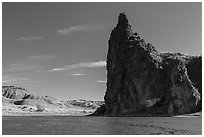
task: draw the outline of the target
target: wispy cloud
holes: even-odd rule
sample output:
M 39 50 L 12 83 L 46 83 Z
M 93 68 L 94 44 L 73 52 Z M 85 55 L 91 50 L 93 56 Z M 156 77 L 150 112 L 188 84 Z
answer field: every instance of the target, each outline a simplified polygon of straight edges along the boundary
M 72 70 L 80 68 L 91 68 L 102 67 L 106 66 L 106 61 L 98 61 L 96 62 L 85 62 L 76 64 L 68 65 L 65 66 L 61 68 L 55 68 L 48 71 L 59 71 L 68 70 Z
M 25 62 L 17 62 L 19 63 L 15 63 L 8 65 L 9 66 L 5 68 L 5 66 L 2 71 L 5 72 L 10 72 L 23 71 L 27 71 L 35 69 L 33 65 L 26 65 L 29 63 Z
M 29 78 L 24 76 L 10 75 L 2 75 L 2 84 L 6 85 L 10 85 L 21 84 L 19 85 L 24 84 L 37 84 L 42 83 L 45 81 L 35 80 L 34 79 L 29 77 Z
M 33 55 L 35 56 L 30 56 L 26 57 L 27 59 L 34 60 L 42 60 L 40 61 L 44 60 L 43 61 L 47 60 L 51 60 L 56 58 L 58 56 L 52 55 Z
M 31 71 L 38 72 L 36 71 L 41 71 L 42 69 L 48 65 L 48 63 L 53 61 L 57 56 L 53 55 L 35 55 L 33 56 L 29 56 L 24 58 L 20 60 L 3 67 L 3 72 L 9 72 L 9 74 L 12 72 L 22 72 L 27 73 Z
M 21 42 L 25 42 L 35 40 L 45 39 L 41 36 L 29 36 L 27 37 L 23 37 L 19 38 L 20 43 Z
M 2 83 L 14 82 L 27 81 L 31 79 L 29 78 L 22 77 L 18 76 L 8 75 L 3 75 L 2 78 Z
M 82 76 L 86 74 L 76 73 L 75 73 L 73 74 L 69 74 L 72 76 Z
M 104 26 L 103 25 L 95 24 L 88 24 L 86 25 L 82 25 L 72 26 L 68 28 L 57 30 L 57 33 L 61 35 L 65 35 L 75 32 L 89 31 L 96 30 L 104 28 Z
M 99 80 L 97 82 L 102 83 L 106 83 L 108 82 L 103 80 Z
M 21 78 L 23 79 L 14 79 L 2 80 L 2 83 L 6 83 L 15 82 L 25 81 L 30 80 L 25 78 L 26 79 Z

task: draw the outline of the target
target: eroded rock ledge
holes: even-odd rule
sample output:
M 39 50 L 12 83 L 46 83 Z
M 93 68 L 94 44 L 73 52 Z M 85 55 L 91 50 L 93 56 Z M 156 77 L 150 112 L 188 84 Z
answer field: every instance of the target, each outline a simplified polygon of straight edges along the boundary
M 179 53 L 162 53 L 157 51 L 152 44 L 148 43 L 137 34 L 133 32 L 125 14 L 121 13 L 118 18 L 118 23 L 112 31 L 108 44 L 109 46 L 107 58 L 107 90 L 105 94 L 105 104 L 91 115 L 110 116 L 139 116 L 174 115 L 190 113 L 201 110 L 202 74 L 202 56 L 192 56 Z

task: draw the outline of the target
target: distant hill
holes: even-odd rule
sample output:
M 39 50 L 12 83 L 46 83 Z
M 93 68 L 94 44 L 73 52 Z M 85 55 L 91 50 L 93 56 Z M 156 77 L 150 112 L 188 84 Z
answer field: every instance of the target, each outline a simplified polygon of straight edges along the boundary
M 31 94 L 26 90 L 24 88 L 11 86 L 2 86 L 2 96 L 6 97 L 4 98 L 13 99 L 22 99 L 27 96 Z
M 46 104 L 57 105 L 61 105 L 63 104 L 56 99 L 54 98 L 53 97 L 40 95 L 28 92 L 26 89 L 20 87 L 8 86 L 2 86 L 2 90 L 3 102 L 8 102 L 12 103 L 16 105 L 35 105 L 42 104 L 40 105 Z
M 57 99 L 50 96 L 45 95 L 41 95 L 33 93 L 30 92 L 25 89 L 20 87 L 10 86 L 2 86 L 2 100 L 3 112 L 5 111 L 11 113 L 22 113 L 20 112 L 26 113 L 30 113 L 35 112 L 40 108 L 48 113 L 54 113 L 52 114 L 59 113 L 70 113 L 73 115 L 80 113 L 80 114 L 84 115 L 90 112 L 94 111 L 101 106 L 104 102 L 105 101 L 90 101 L 79 99 L 81 100 L 73 100 L 61 101 Z
M 64 105 L 69 107 L 70 105 L 70 104 L 75 106 L 89 108 L 96 109 L 100 107 L 100 106 L 104 104 L 104 101 L 92 101 L 80 99 L 78 100 L 74 100 L 62 101 Z

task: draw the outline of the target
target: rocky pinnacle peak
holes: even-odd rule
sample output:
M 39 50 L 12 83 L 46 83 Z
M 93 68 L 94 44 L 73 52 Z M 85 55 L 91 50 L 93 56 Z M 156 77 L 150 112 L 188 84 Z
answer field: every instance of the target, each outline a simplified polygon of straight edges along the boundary
M 123 11 L 121 14 L 120 12 L 118 19 L 118 23 L 127 24 L 128 24 L 128 20 L 127 17 Z
M 118 21 L 117 25 L 114 30 L 115 30 L 115 35 L 118 35 L 115 37 L 118 37 L 118 39 L 122 39 L 120 38 L 125 39 L 123 38 L 128 37 L 132 35 L 133 35 L 133 33 L 130 25 L 129 24 L 127 17 L 124 12 L 123 12 L 119 14 Z

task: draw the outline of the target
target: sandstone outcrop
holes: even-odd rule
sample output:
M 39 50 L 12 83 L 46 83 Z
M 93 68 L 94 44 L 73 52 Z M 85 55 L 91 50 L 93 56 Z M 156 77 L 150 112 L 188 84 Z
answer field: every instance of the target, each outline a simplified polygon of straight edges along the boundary
M 121 13 L 118 18 L 118 23 L 112 32 L 108 44 L 109 46 L 107 58 L 107 90 L 105 94 L 105 104 L 100 107 L 93 115 L 112 116 L 135 116 L 170 115 L 174 115 L 190 113 L 201 110 L 202 74 L 202 56 L 189 56 L 179 53 L 162 53 L 157 51 L 152 44 L 145 42 L 138 34 L 133 32 L 125 14 Z
M 2 102 L 7 103 L 9 103 L 17 105 L 28 105 L 35 106 L 40 104 L 44 105 L 61 105 L 59 101 L 56 99 L 49 96 L 45 96 L 31 93 L 29 92 L 25 89 L 20 87 L 8 86 L 2 86 Z
M 8 86 L 2 86 L 2 96 L 6 97 L 4 98 L 15 99 L 22 99 L 27 96 L 31 94 L 26 90 L 20 87 Z
M 96 101 L 86 100 L 81 99 L 77 100 L 70 100 L 66 101 L 66 100 L 61 101 L 64 105 L 65 103 L 65 106 L 70 107 L 72 106 L 70 105 L 75 106 L 86 108 L 96 109 L 100 107 L 100 106 L 104 104 L 104 101 Z

